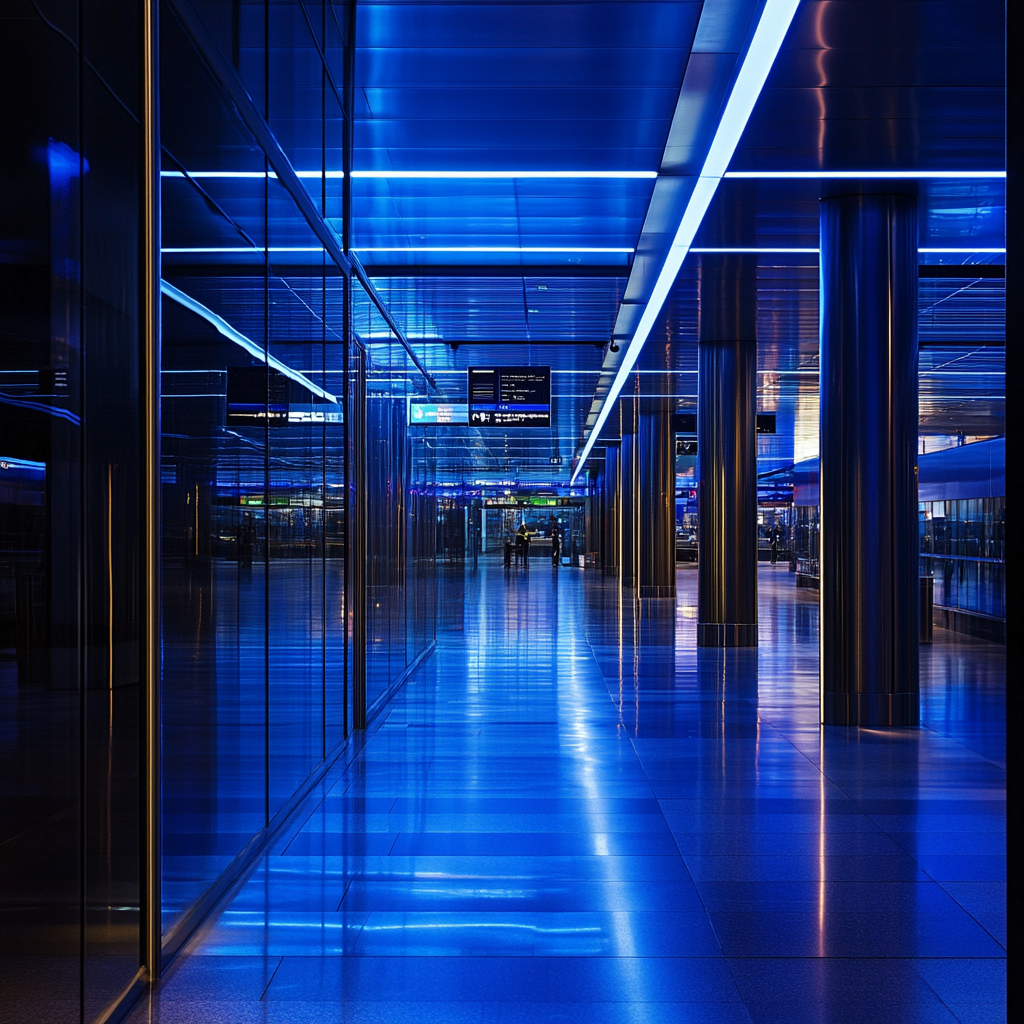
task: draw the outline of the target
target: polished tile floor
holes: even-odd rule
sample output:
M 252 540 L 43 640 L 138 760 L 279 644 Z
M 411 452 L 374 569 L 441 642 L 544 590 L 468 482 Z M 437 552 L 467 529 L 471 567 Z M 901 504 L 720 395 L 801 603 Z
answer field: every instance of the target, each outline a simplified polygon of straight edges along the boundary
M 677 607 L 635 610 L 611 582 L 589 572 L 541 565 L 509 570 L 484 562 L 465 578 L 464 614 L 439 634 L 437 651 L 393 700 L 353 763 L 330 774 L 291 828 L 201 931 L 132 1019 L 134 1023 L 504 1022 L 744 1022 L 792 1024 L 931 1024 L 1005 1021 L 1004 651 L 999 647 L 936 630 L 936 643 L 922 649 L 923 729 L 820 729 L 817 723 L 817 610 L 815 593 L 797 590 L 785 566 L 761 566 L 760 648 L 723 654 L 695 649 L 696 572 L 681 567 Z

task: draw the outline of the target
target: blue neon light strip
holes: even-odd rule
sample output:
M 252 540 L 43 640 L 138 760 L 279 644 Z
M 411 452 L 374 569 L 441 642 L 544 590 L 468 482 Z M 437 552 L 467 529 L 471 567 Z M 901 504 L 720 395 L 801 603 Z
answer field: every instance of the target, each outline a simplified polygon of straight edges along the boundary
M 630 254 L 636 251 L 631 247 L 535 246 L 433 246 L 411 247 L 365 247 L 353 246 L 352 251 L 361 253 L 374 252 L 449 253 L 583 253 Z M 270 247 L 266 250 L 261 247 L 166 247 L 161 249 L 162 253 L 178 254 L 197 253 L 262 253 L 266 251 L 274 253 L 311 253 L 324 251 L 322 247 Z
M 699 254 L 703 253 L 708 254 L 716 253 L 735 254 L 820 254 L 820 249 L 815 247 L 715 247 L 713 248 L 690 248 L 690 252 Z M 943 247 L 918 248 L 918 254 L 1001 254 L 1006 252 L 1005 246 L 1001 248 L 991 247 L 963 247 L 957 248 Z
M 574 246 L 433 246 L 411 247 L 368 247 L 352 246 L 355 252 L 412 252 L 435 253 L 591 253 L 630 254 L 635 251 L 633 247 L 596 247 Z
M 575 483 L 656 321 L 699 227 L 723 177 L 783 42 L 799 4 L 799 0 L 766 0 L 755 31 L 724 110 L 703 166 L 680 222 L 673 241 L 636 329 L 624 353 L 612 384 L 573 471 L 570 484 Z
M 806 179 L 810 180 L 837 179 L 841 180 L 872 179 L 892 180 L 901 179 L 1006 179 L 1006 170 L 827 170 L 813 170 L 809 171 L 727 171 L 723 177 L 734 179 L 771 179 L 794 180 Z
M 410 180 L 443 179 L 483 180 L 516 179 L 581 179 L 648 180 L 657 178 L 658 171 L 605 171 L 531 170 L 353 170 L 352 178 Z M 161 172 L 161 177 L 167 178 L 222 179 L 261 179 L 265 177 L 276 178 L 276 173 L 259 171 L 184 171 L 166 170 Z M 295 172 L 300 179 L 319 179 L 323 176 L 329 179 L 344 179 L 344 172 L 340 170 L 300 170 Z
M 164 295 L 200 316 L 214 327 L 220 334 L 240 347 L 260 362 L 266 361 L 268 365 L 302 386 L 315 395 L 333 404 L 341 404 L 338 398 L 315 384 L 300 372 L 288 366 L 272 355 L 265 353 L 261 346 L 236 330 L 228 322 L 198 301 L 162 279 L 161 290 Z

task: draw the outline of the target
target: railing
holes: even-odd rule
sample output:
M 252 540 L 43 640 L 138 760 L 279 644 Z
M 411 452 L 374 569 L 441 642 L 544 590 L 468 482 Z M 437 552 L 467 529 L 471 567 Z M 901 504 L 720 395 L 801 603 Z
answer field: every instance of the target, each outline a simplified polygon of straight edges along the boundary
M 934 605 L 1005 619 L 1005 560 L 996 558 L 925 553 L 921 553 L 922 575 L 934 577 Z

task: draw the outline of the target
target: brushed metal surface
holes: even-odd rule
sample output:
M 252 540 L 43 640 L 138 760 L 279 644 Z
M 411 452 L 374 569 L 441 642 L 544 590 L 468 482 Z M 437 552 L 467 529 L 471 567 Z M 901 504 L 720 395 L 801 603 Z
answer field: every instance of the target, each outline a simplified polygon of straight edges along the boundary
M 630 422 L 628 434 L 624 425 L 619 454 L 618 550 L 619 560 L 619 576 L 622 587 L 634 588 L 637 568 L 636 533 L 637 514 L 636 445 L 637 437 Z
M 843 725 L 918 725 L 918 566 L 916 454 L 918 407 L 917 296 L 917 197 L 866 190 L 824 198 L 820 210 L 821 252 L 820 372 L 821 638 L 821 714 L 823 723 Z
M 643 598 L 674 599 L 676 594 L 675 551 L 675 457 L 674 402 L 668 398 L 642 400 L 639 416 L 637 440 L 639 479 L 639 545 L 639 584 L 638 597 Z
M 702 260 L 700 271 L 700 339 L 698 349 L 698 503 L 699 537 L 698 591 L 698 646 L 757 646 L 757 628 L 756 339 L 756 261 L 748 256 L 721 256 Z
M 603 545 L 603 571 L 610 576 L 619 573 L 619 446 L 609 444 L 606 449 L 605 466 L 602 483 L 603 487 L 603 519 L 602 523 Z

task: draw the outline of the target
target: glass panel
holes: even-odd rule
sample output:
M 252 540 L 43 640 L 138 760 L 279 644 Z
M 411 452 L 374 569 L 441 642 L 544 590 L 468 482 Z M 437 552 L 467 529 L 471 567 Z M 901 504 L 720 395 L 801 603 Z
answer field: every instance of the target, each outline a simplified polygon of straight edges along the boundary
M 265 823 L 266 583 L 266 371 L 260 367 L 265 332 L 263 252 L 266 179 L 189 178 L 187 172 L 226 170 L 263 174 L 264 157 L 218 91 L 174 17 L 164 17 L 162 25 L 162 121 L 165 170 L 176 174 L 163 178 L 163 239 L 165 251 L 163 277 L 176 291 L 163 302 L 162 423 L 163 737 L 163 932 L 167 935 Z M 246 246 L 252 250 L 229 254 L 235 266 L 228 268 L 221 254 L 178 250 Z
M 323 616 L 324 586 L 323 544 L 324 434 L 326 418 L 341 416 L 337 395 L 322 393 L 323 361 L 322 274 L 312 278 L 310 266 L 299 275 L 271 278 L 269 307 L 270 353 L 281 369 L 270 371 L 284 408 L 269 417 L 270 469 L 268 518 L 270 523 L 269 628 L 269 706 L 270 798 L 268 816 L 272 817 L 324 757 L 323 717 L 324 685 Z M 293 225 L 283 245 L 302 249 L 314 247 L 315 237 Z M 271 218 L 271 245 L 278 246 L 276 219 Z M 290 201 L 282 194 L 271 205 L 271 210 Z
M 1005 497 L 994 497 L 921 503 L 919 518 L 920 528 L 921 574 L 934 576 L 933 600 L 936 606 L 973 612 L 997 618 L 1005 618 Z
M 6 13 L 0 38 L 0 84 L 5 101 L 3 158 L 0 164 L 0 236 L 7 240 L 0 268 L 0 722 L 0 1018 L 15 1020 L 77 1021 L 92 1018 L 128 985 L 139 968 L 140 834 L 139 733 L 140 644 L 139 281 L 140 210 L 137 109 L 140 83 L 138 7 L 54 1 Z

